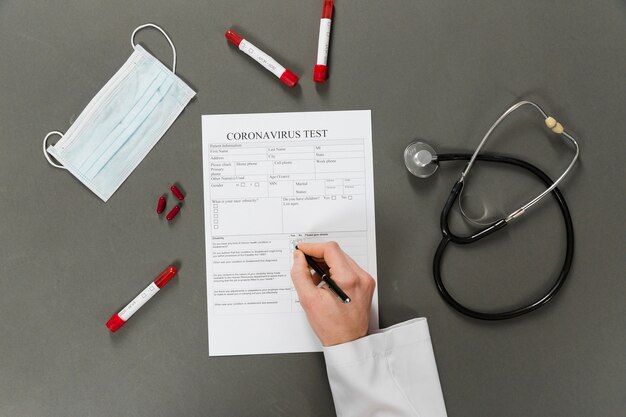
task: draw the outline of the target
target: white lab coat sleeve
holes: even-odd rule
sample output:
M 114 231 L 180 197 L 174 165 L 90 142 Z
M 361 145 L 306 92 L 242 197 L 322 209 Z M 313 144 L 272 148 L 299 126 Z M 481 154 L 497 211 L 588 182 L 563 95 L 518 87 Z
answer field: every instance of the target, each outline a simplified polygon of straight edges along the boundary
M 417 318 L 376 332 L 357 340 L 339 345 L 323 348 L 330 385 L 338 417 L 390 417 L 394 416 L 445 417 L 446 412 L 426 318 Z

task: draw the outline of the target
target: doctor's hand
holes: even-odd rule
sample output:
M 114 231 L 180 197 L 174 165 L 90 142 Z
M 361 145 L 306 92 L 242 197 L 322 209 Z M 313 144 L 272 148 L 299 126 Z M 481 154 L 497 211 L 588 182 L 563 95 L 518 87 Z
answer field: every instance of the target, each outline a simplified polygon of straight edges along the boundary
M 298 249 L 294 253 L 294 262 L 291 274 L 301 305 L 306 313 L 309 323 L 321 342 L 323 346 L 327 347 L 352 341 L 367 335 L 370 316 L 370 309 L 375 286 L 375 281 L 368 273 L 361 268 L 334 242 L 326 243 L 298 243 Z M 350 298 L 351 302 L 347 304 L 342 303 L 328 287 L 317 288 L 320 278 L 317 274 L 312 274 L 303 252 L 328 266 L 331 277 Z

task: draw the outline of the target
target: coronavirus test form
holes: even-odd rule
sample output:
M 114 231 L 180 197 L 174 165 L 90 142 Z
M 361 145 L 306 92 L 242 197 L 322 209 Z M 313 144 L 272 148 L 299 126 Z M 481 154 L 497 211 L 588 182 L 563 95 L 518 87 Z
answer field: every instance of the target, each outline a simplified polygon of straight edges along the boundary
M 321 345 L 308 324 L 290 277 L 294 247 L 300 242 L 336 241 L 356 262 L 376 279 L 376 258 L 371 115 L 369 111 L 360 111 L 211 115 L 202 118 L 209 350 L 211 356 L 304 352 L 321 351 Z M 370 325 L 372 329 L 378 329 L 378 304 L 376 293 L 373 298 Z

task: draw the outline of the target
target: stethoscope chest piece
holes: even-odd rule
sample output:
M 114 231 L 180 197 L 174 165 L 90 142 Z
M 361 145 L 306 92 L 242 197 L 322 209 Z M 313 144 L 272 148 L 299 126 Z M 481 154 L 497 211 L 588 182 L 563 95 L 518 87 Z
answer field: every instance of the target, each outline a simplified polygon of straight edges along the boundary
M 434 149 L 429 145 L 423 142 L 417 140 L 412 142 L 405 148 L 404 155 L 404 162 L 408 171 L 415 176 L 421 178 L 428 178 L 436 172 L 438 168 L 437 155 Z

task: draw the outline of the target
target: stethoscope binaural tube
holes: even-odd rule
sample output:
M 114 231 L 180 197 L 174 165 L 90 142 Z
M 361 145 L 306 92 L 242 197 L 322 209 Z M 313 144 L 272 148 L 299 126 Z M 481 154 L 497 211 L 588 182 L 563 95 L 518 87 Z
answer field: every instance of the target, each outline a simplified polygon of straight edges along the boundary
M 529 208 L 536 204 L 553 190 L 566 177 L 573 167 L 579 156 L 579 146 L 575 138 L 567 132 L 559 122 L 554 117 L 548 116 L 544 110 L 536 103 L 529 101 L 520 101 L 509 108 L 492 124 L 477 147 L 461 175 L 459 182 L 464 183 L 474 163 L 487 140 L 489 139 L 496 128 L 509 116 L 515 111 L 524 106 L 528 106 L 535 110 L 542 118 L 546 127 L 556 134 L 556 137 L 568 139 L 574 147 L 575 153 L 568 166 L 560 176 L 547 187 L 547 189 L 522 206 L 511 213 L 505 218 L 507 223 L 526 213 Z
M 516 158 L 500 155 L 484 155 L 475 155 L 475 160 L 513 165 L 525 169 L 535 175 L 546 185 L 557 202 L 564 220 L 566 231 L 566 249 L 565 258 L 560 273 L 549 291 L 543 296 L 522 307 L 506 311 L 490 313 L 473 310 L 461 304 L 447 291 L 441 275 L 442 258 L 446 248 L 450 242 L 457 244 L 468 244 L 473 243 L 499 230 L 509 223 L 505 219 L 501 219 L 469 236 L 458 236 L 451 232 L 448 225 L 448 216 L 452 206 L 460 193 L 462 185 L 459 180 L 455 184 L 444 206 L 441 216 L 441 227 L 443 236 L 436 250 L 433 261 L 433 274 L 437 289 L 446 303 L 462 314 L 481 320 L 501 320 L 513 318 L 533 311 L 544 305 L 552 299 L 564 284 L 570 270 L 573 258 L 574 248 L 574 236 L 572 219 L 565 200 L 558 188 L 551 188 L 553 181 L 539 168 L 527 162 Z M 450 161 L 469 160 L 473 156 L 469 154 L 443 154 L 438 156 L 438 161 Z

